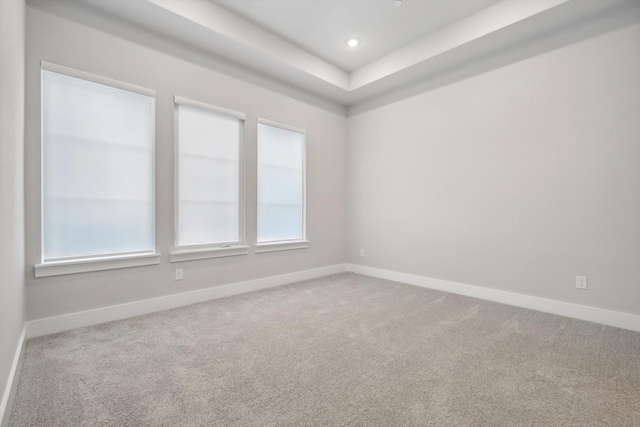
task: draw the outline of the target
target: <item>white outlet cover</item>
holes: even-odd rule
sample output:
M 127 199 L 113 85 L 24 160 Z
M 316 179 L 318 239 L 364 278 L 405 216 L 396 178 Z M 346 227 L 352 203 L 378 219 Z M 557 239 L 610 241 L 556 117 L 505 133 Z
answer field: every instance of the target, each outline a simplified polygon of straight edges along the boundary
M 585 290 L 588 289 L 587 282 L 587 277 L 585 276 L 576 276 L 576 288 Z
M 183 269 L 176 269 L 175 272 L 175 280 L 182 280 L 183 278 Z

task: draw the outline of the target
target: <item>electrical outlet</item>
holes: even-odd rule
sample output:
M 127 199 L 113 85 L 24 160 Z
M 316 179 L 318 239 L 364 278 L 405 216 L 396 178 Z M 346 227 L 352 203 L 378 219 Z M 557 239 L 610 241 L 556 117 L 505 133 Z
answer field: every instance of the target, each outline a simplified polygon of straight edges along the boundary
M 183 269 L 176 269 L 175 272 L 175 280 L 182 280 L 183 278 Z
M 587 290 L 588 289 L 587 284 L 587 277 L 583 276 L 576 276 L 576 288 L 579 289 Z
M 364 257 L 365 255 L 364 249 L 360 249 L 359 253 L 360 257 Z

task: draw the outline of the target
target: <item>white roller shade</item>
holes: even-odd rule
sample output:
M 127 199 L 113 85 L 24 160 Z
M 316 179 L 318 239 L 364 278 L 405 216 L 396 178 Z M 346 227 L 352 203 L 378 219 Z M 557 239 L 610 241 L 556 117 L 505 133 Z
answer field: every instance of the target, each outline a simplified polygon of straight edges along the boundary
M 264 123 L 258 123 L 258 242 L 271 242 L 304 239 L 305 185 L 305 137 L 303 133 Z
M 240 187 L 242 122 L 239 118 L 217 112 L 211 109 L 185 103 L 177 104 L 178 148 L 178 217 L 177 246 L 186 246 L 231 243 L 237 243 L 240 239 Z
M 42 131 L 43 261 L 49 260 L 153 251 L 155 246 L 154 180 L 154 144 L 155 102 L 153 97 L 50 71 L 42 70 Z

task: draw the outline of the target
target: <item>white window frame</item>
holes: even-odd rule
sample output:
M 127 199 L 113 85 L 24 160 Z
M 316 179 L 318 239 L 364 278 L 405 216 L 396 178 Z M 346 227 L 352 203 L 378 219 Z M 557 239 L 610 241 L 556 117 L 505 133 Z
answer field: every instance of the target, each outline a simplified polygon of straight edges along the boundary
M 302 237 L 299 239 L 293 239 L 276 241 L 258 242 L 256 237 L 256 245 L 253 253 L 265 253 L 279 251 L 303 249 L 307 249 L 310 243 L 307 237 L 307 190 L 306 186 L 307 178 L 306 152 L 307 148 L 307 133 L 305 129 L 274 121 L 261 118 L 258 118 L 258 124 L 261 124 L 286 130 L 302 134 L 304 138 L 302 154 L 302 187 L 303 191 L 302 222 Z M 259 186 L 256 181 L 256 231 L 257 229 L 259 194 Z M 258 166 L 259 159 L 256 155 L 256 166 Z M 255 178 L 258 179 L 258 173 Z M 256 143 L 259 144 L 258 138 Z
M 246 114 L 195 100 L 179 96 L 174 96 L 174 249 L 170 254 L 170 262 L 178 262 L 223 257 L 245 255 L 249 254 L 249 247 L 245 242 L 245 173 L 244 130 L 246 119 Z M 189 106 L 210 111 L 219 114 L 238 119 L 240 122 L 239 152 L 239 206 L 239 231 L 238 241 L 210 244 L 186 245 L 178 246 L 179 220 L 179 166 L 180 160 L 179 143 L 179 116 L 178 109 L 180 105 Z
M 155 161 L 155 136 L 156 126 L 155 91 L 150 89 L 125 82 L 42 60 L 40 64 L 40 87 L 41 91 L 40 120 L 41 131 L 40 144 L 40 171 L 41 175 L 40 182 L 40 263 L 34 266 L 35 277 L 43 277 L 104 270 L 151 265 L 159 264 L 161 254 L 157 252 L 156 223 L 156 195 L 155 182 L 156 178 Z M 42 135 L 43 130 L 42 121 L 43 117 L 42 110 L 43 106 L 42 99 L 42 71 L 49 71 L 75 78 L 151 97 L 153 101 L 154 110 L 152 132 L 154 143 L 152 147 L 152 170 L 153 176 L 152 181 L 153 231 L 153 250 L 92 256 L 62 258 L 45 261 L 44 240 L 44 176 L 42 172 L 44 167 L 43 146 L 44 141 Z

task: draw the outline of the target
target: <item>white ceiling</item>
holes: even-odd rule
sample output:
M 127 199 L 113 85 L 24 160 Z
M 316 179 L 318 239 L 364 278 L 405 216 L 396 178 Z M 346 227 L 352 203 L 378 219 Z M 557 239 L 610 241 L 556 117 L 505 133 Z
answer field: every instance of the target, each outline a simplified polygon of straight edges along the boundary
M 182 46 L 176 53 L 189 50 L 207 59 L 207 66 L 283 92 L 331 110 L 351 114 L 414 94 L 416 90 L 426 90 L 502 64 L 495 59 L 501 55 L 508 60 L 530 56 L 589 35 L 575 29 L 588 22 L 596 31 L 640 21 L 640 0 L 404 0 L 402 7 L 394 7 L 391 0 L 29 0 L 29 4 L 89 25 L 96 25 L 119 36 L 126 25 L 127 37 L 141 43 L 150 43 L 150 33 L 160 37 L 153 47 L 163 49 L 168 41 Z M 362 45 L 354 49 L 344 46 L 345 39 L 352 36 L 362 38 Z
M 400 7 L 395 7 L 392 0 L 210 0 L 225 9 L 269 31 L 346 71 L 353 71 L 434 32 L 454 23 L 498 2 L 500 0 L 453 0 L 445 1 L 405 0 Z M 353 37 L 360 39 L 361 43 L 356 49 L 345 46 L 345 40 Z

